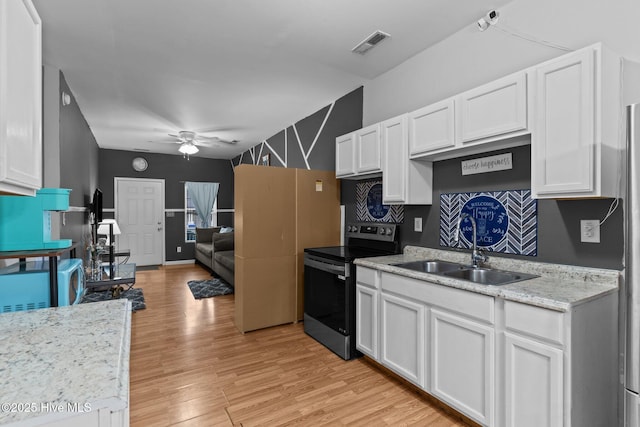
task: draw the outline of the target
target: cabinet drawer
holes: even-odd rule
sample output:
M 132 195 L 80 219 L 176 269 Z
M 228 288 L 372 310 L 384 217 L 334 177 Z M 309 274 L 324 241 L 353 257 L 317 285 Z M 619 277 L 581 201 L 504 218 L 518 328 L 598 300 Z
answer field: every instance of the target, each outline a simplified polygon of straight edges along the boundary
M 532 336 L 546 340 L 560 345 L 564 344 L 564 317 L 563 313 L 511 301 L 505 301 L 505 325 L 507 329 L 519 332 L 523 332 Z
M 371 287 L 378 288 L 379 287 L 377 270 L 372 269 L 364 267 L 358 266 L 356 272 L 356 282 L 360 284 L 366 285 Z
M 494 298 L 486 295 L 483 295 L 472 292 L 431 283 L 421 280 L 404 277 L 390 273 L 382 272 L 380 283 L 383 290 L 420 301 L 430 305 L 434 305 L 492 324 L 494 323 Z

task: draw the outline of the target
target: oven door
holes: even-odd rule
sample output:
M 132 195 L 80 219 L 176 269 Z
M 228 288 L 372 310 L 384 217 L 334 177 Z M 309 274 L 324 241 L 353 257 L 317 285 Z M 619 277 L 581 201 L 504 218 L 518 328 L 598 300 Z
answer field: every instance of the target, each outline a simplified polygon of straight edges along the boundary
M 349 264 L 305 253 L 304 264 L 304 310 L 305 314 L 335 331 L 343 335 L 349 335 L 351 327 L 348 314 L 350 277 Z

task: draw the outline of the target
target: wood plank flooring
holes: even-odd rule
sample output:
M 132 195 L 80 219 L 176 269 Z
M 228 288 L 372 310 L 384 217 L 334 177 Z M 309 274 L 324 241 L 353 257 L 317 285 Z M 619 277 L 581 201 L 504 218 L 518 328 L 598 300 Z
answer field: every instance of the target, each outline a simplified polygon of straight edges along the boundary
M 195 300 L 186 285 L 188 280 L 209 278 L 210 274 L 199 265 L 161 267 L 157 270 L 138 272 L 136 287 L 143 288 L 147 309 L 133 313 L 130 370 L 130 408 L 131 426 L 279 426 L 290 425 L 311 426 L 334 425 L 364 426 L 407 425 L 434 426 L 468 426 L 457 414 L 449 414 L 412 386 L 380 370 L 364 358 L 345 362 L 304 333 L 302 323 L 287 325 L 241 334 L 235 327 L 233 321 L 234 295 Z

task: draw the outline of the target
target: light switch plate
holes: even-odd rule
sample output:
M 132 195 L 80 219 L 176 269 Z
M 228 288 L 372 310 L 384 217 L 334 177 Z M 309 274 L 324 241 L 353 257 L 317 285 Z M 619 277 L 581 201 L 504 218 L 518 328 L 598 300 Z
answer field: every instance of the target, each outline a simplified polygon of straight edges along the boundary
M 415 218 L 414 219 L 414 231 L 417 232 L 422 232 L 422 219 L 421 217 L 417 217 Z
M 581 220 L 580 223 L 581 238 L 581 242 L 594 243 L 600 243 L 600 220 Z

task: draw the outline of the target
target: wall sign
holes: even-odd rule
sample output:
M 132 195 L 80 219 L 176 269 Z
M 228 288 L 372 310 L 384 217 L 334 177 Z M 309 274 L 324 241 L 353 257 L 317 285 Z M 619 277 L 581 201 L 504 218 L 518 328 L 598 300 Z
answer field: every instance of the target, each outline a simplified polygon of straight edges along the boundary
M 377 179 L 376 180 L 360 181 L 356 184 L 356 211 L 357 221 L 368 222 L 379 222 L 402 223 L 404 219 L 404 205 L 386 205 L 382 203 L 382 184 L 381 180 Z
M 476 221 L 477 229 L 477 243 L 480 248 L 496 252 L 533 256 L 537 256 L 537 200 L 531 199 L 531 190 L 511 190 L 504 191 L 473 193 L 445 193 L 440 195 L 440 246 L 446 247 L 471 248 L 473 237 L 471 220 L 465 219 L 461 222 L 459 242 L 455 243 L 455 235 L 457 231 L 457 223 L 462 212 L 472 215 Z
M 481 195 L 468 199 L 462 207 L 461 212 L 469 215 L 475 219 L 476 223 L 476 238 L 478 247 L 490 247 L 495 245 L 506 238 L 509 224 L 509 218 L 505 207 L 499 200 L 491 196 Z M 465 239 L 468 243 L 472 243 L 473 239 L 473 230 L 472 221 L 466 216 L 460 224 L 460 229 L 461 237 Z
M 461 169 L 462 175 L 467 175 L 508 170 L 513 168 L 512 161 L 512 152 L 498 155 L 468 160 L 461 162 Z

